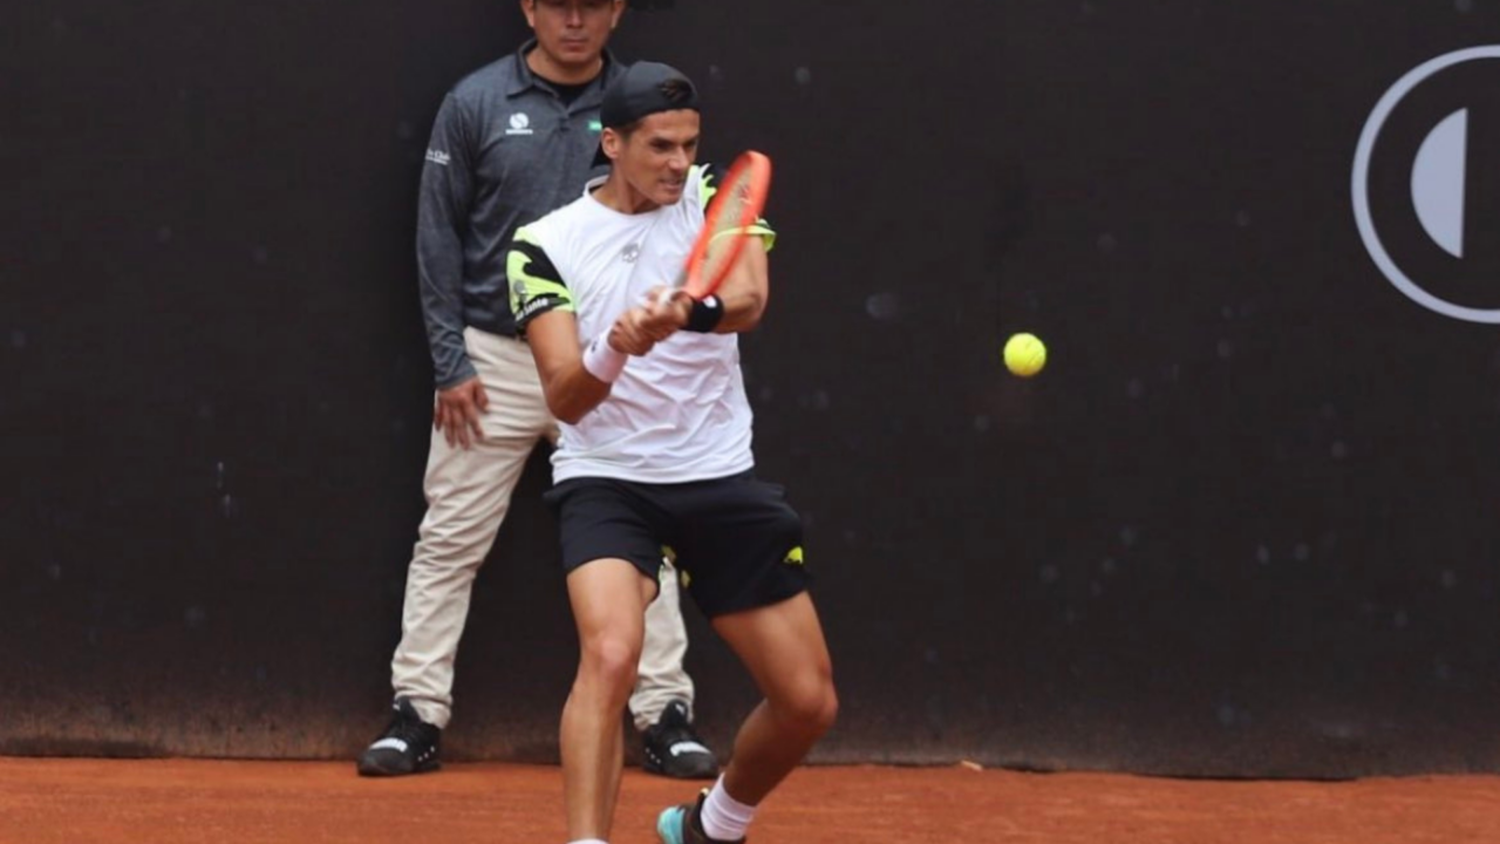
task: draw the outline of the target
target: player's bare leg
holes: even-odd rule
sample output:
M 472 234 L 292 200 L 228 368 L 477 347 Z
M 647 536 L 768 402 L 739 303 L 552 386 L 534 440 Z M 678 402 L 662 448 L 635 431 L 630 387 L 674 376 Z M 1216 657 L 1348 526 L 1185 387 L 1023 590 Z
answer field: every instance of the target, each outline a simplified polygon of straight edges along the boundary
M 712 626 L 743 661 L 765 698 L 742 724 L 722 783 L 731 796 L 743 804 L 758 805 L 802 760 L 835 720 L 838 704 L 832 677 L 831 660 L 817 614 L 808 593 L 803 593 L 775 605 L 716 617 Z
M 643 640 L 645 607 L 654 596 L 658 586 L 631 563 L 617 558 L 589 562 L 568 574 L 567 585 L 580 641 L 580 665 L 561 719 L 560 738 L 569 840 L 608 839 L 623 765 L 623 712 L 634 685 Z
M 719 782 L 694 803 L 667 808 L 657 819 L 657 831 L 662 843 L 679 844 L 707 841 L 742 842 L 761 802 L 799 763 L 835 720 L 838 704 L 832 680 L 831 660 L 811 598 L 805 592 L 775 605 L 717 617 L 712 621 L 717 632 L 741 658 L 765 697 L 740 727 L 730 764 Z

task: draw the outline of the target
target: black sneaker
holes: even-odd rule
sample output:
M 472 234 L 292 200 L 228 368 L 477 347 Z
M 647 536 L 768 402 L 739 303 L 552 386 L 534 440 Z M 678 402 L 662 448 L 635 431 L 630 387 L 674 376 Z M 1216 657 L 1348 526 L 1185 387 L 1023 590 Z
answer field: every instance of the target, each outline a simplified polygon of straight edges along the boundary
M 678 699 L 669 703 L 658 722 L 644 731 L 644 750 L 643 769 L 648 772 L 681 779 L 709 779 L 717 776 L 719 768 L 714 754 L 692 728 L 689 718 L 687 705 Z
M 441 729 L 422 720 L 410 703 L 405 698 L 398 698 L 393 705 L 396 714 L 384 732 L 362 753 L 357 763 L 358 773 L 364 776 L 399 776 L 435 770 L 440 767 L 439 748 Z

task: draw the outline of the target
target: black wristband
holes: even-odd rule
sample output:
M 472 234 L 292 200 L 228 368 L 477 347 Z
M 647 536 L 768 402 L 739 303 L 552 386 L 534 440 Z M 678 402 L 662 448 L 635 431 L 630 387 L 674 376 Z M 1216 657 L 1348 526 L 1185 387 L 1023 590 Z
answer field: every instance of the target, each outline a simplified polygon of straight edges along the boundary
M 724 308 L 722 302 L 715 296 L 711 295 L 703 299 L 694 301 L 693 306 L 683 330 L 702 333 L 710 333 L 715 329 L 724 316 Z

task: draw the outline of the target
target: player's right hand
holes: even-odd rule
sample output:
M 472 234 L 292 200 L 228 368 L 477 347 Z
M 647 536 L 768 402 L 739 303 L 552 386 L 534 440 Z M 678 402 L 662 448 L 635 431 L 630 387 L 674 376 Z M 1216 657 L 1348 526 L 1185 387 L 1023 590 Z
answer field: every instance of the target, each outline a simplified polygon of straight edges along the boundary
M 480 417 L 487 410 L 488 397 L 478 376 L 437 392 L 435 403 L 433 424 L 436 430 L 441 430 L 449 446 L 460 446 L 465 449 L 470 448 L 472 443 L 483 439 Z

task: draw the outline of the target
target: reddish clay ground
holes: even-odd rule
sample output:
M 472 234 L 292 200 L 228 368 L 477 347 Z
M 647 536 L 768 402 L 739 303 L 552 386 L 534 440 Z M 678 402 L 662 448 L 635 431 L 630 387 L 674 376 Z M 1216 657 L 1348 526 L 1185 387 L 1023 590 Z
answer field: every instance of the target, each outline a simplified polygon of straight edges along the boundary
M 1229 844 L 1273 842 L 1292 844 L 1497 844 L 1500 840 L 1500 777 L 1440 777 L 1343 783 L 1182 781 L 1093 774 L 1040 775 L 963 769 L 900 769 L 865 767 L 823 767 L 800 770 L 767 804 L 751 836 L 756 844 L 830 844 L 848 842 L 1033 842 L 1051 844 Z M 398 780 L 364 780 L 346 763 L 195 761 L 112 761 L 0 758 L 0 841 L 4 844 L 142 844 L 284 842 L 421 842 L 509 844 L 515 842 L 562 843 L 559 772 L 555 768 L 481 764 L 448 766 L 443 772 Z M 657 844 L 651 825 L 658 808 L 691 795 L 695 786 L 652 777 L 627 771 L 613 844 Z

